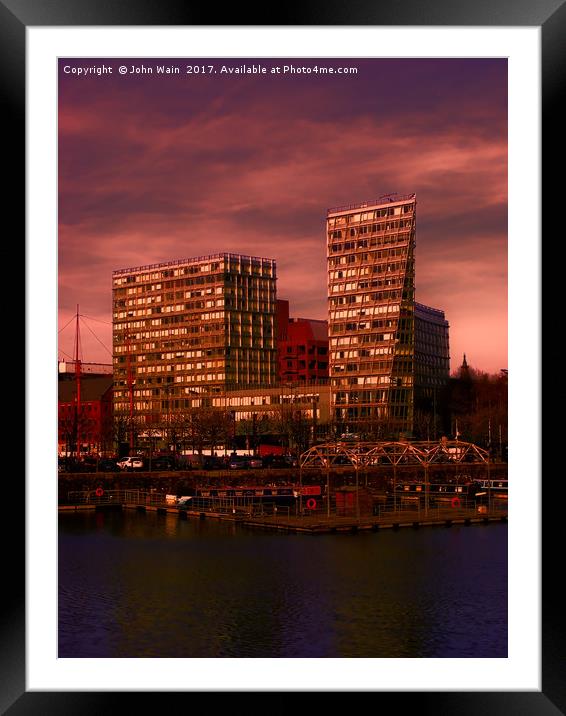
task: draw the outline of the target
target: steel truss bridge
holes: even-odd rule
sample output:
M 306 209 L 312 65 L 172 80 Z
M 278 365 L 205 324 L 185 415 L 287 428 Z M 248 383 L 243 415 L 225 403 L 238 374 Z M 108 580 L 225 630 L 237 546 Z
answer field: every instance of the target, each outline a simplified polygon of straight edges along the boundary
M 390 442 L 335 442 L 315 445 L 301 455 L 299 462 L 300 468 L 325 468 L 352 467 L 356 469 L 385 465 L 399 466 L 419 465 L 426 468 L 435 464 L 481 463 L 489 465 L 489 452 L 472 443 L 443 440 L 441 441 Z

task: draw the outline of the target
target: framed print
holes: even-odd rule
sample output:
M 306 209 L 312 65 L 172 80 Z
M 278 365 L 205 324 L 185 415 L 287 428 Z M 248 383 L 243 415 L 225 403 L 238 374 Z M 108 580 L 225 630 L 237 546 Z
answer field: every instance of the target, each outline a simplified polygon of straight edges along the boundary
M 84 4 L 2 3 L 5 95 L 13 108 L 14 168 L 26 175 L 27 472 L 26 477 L 26 595 L 16 572 L 5 628 L 3 708 L 15 714 L 29 710 L 86 711 L 112 707 L 122 698 L 106 692 L 261 691 L 377 691 L 379 696 L 462 713 L 513 711 L 551 714 L 565 708 L 555 570 L 541 553 L 540 310 L 540 218 L 553 216 L 555 184 L 541 196 L 538 133 L 544 131 L 545 168 L 555 164 L 560 144 L 555 107 L 564 67 L 564 5 L 550 2 L 533 10 L 509 6 L 457 9 L 437 2 L 423 25 L 416 5 L 342 12 L 309 6 L 280 25 L 209 25 L 207 11 L 170 4 L 155 8 L 139 3 L 116 14 Z M 330 580 L 336 565 L 321 551 L 306 571 L 312 588 L 301 594 L 283 586 L 285 569 L 256 573 L 257 558 L 232 556 L 234 573 L 221 605 L 216 607 L 210 563 L 221 564 L 202 540 L 189 561 L 201 581 L 202 614 L 188 601 L 193 621 L 214 613 L 210 626 L 193 624 L 191 649 L 163 648 L 135 641 L 145 621 L 171 636 L 178 619 L 138 575 L 144 569 L 179 583 L 182 544 L 171 541 L 162 558 L 152 561 L 153 544 L 142 535 L 128 555 L 114 525 L 92 522 L 113 558 L 99 557 L 96 543 L 73 541 L 76 558 L 92 572 L 79 586 L 69 581 L 71 531 L 59 530 L 51 513 L 57 504 L 56 456 L 48 457 L 56 437 L 65 455 L 82 453 L 77 434 L 62 444 L 47 407 L 54 399 L 50 352 L 80 365 L 79 344 L 104 348 L 114 363 L 114 411 L 122 375 L 124 414 L 138 398 L 158 407 L 162 427 L 143 431 L 150 462 L 171 452 L 186 455 L 172 429 L 176 401 L 193 402 L 197 390 L 175 393 L 182 378 L 167 382 L 166 367 L 145 369 L 146 356 L 118 332 L 148 308 L 145 294 L 129 295 L 130 276 L 147 277 L 151 318 L 176 361 L 176 317 L 196 304 L 210 333 L 227 300 L 271 302 L 267 261 L 276 258 L 278 286 L 313 324 L 324 322 L 329 294 L 334 415 L 344 416 L 333 434 L 343 441 L 370 430 L 359 391 L 344 390 L 347 409 L 339 406 L 340 371 L 361 373 L 363 351 L 341 356 L 341 333 L 347 334 L 349 292 L 341 265 L 325 268 L 327 257 L 364 237 L 331 221 L 362 222 L 369 238 L 386 202 L 410 213 L 411 195 L 383 194 L 369 207 L 367 191 L 390 180 L 394 185 L 418 183 L 425 216 L 467 201 L 446 223 L 423 220 L 426 245 L 437 251 L 436 263 L 417 254 L 431 309 L 418 303 L 421 319 L 444 331 L 442 308 L 451 323 L 452 370 L 471 341 L 490 373 L 500 371 L 506 350 L 506 289 L 506 235 L 509 239 L 509 463 L 518 476 L 510 506 L 509 551 L 495 570 L 495 550 L 484 544 L 471 548 L 477 571 L 492 588 L 492 604 L 509 599 L 509 616 L 498 642 L 499 616 L 489 616 L 477 599 L 471 570 L 455 601 L 470 596 L 469 610 L 440 592 L 431 618 L 439 620 L 438 603 L 444 604 L 444 623 L 426 633 L 443 648 L 379 650 L 335 624 L 320 627 L 325 602 L 334 621 L 358 619 L 360 633 L 377 629 L 367 606 L 352 614 L 366 588 L 353 568 Z M 193 386 L 234 371 L 236 383 L 257 368 L 258 387 L 271 379 L 263 363 L 235 351 L 220 362 L 211 347 L 205 362 L 189 335 L 176 374 L 196 370 Z M 259 458 L 256 403 L 228 428 L 234 460 Z M 237 255 L 233 292 L 203 294 L 196 278 L 220 256 L 227 276 Z M 249 616 L 236 627 L 262 648 L 237 649 L 231 630 L 215 633 L 212 621 L 236 619 L 231 602 L 248 603 Z M 396 278 L 379 274 L 402 269 L 389 252 L 375 282 L 375 329 L 389 326 L 378 305 Z M 68 307 L 79 288 L 86 302 L 103 293 L 98 329 Z M 553 544 L 557 499 L 545 494 L 543 545 Z M 272 547 L 296 569 L 303 537 L 284 534 L 286 547 Z M 157 282 L 176 279 L 183 270 L 183 296 L 158 295 Z M 317 495 L 303 491 L 301 470 L 300 503 L 293 503 L 297 515 L 319 508 Z M 503 454 L 503 428 L 489 414 L 489 447 Z M 486 639 L 461 636 L 462 623 L 449 618 L 466 613 Z M 362 74 L 355 84 L 333 77 L 339 66 Z M 11 183 L 10 205 L 25 206 L 20 183 Z M 144 390 L 134 399 L 131 364 L 135 361 Z M 133 458 L 133 427 L 117 440 Z M 101 576 L 112 562 L 121 581 L 105 585 Z M 281 588 L 286 610 L 270 609 L 269 598 Z M 264 283 L 250 287 L 257 255 Z M 250 261 L 249 297 L 238 284 Z M 464 428 L 457 420 L 446 426 L 457 442 Z M 67 323 L 78 328 L 72 343 L 62 341 Z M 422 419 L 420 439 L 429 443 L 431 424 Z M 384 233 L 402 219 L 384 213 Z M 319 236 L 312 213 L 327 212 Z M 134 582 L 147 598 L 130 602 Z M 301 368 L 286 356 L 278 370 Z M 389 414 L 402 422 L 401 398 Z M 262 340 L 277 326 L 261 321 Z M 227 437 L 223 446 L 227 474 L 231 468 Z M 98 479 L 95 493 L 117 489 Z M 309 428 L 313 436 L 319 428 L 314 407 Z M 245 538 L 259 552 L 269 542 Z M 310 298 L 318 285 L 323 286 L 323 300 Z M 462 526 L 461 534 L 493 530 Z M 359 511 L 358 457 L 356 463 L 356 507 Z M 244 318 L 233 332 L 248 335 Z M 330 477 L 324 507 L 330 517 Z M 378 161 L 366 157 L 381 143 Z M 159 457 L 151 436 L 165 445 Z M 443 641 L 448 622 L 455 639 Z M 214 440 L 209 445 L 210 460 L 217 459 Z M 425 476 L 426 518 L 430 486 Z M 422 618 L 404 611 L 405 622 Z M 413 284 L 405 277 L 403 299 Z M 114 329 L 102 324 L 112 313 Z M 542 565 L 542 601 L 537 583 Z

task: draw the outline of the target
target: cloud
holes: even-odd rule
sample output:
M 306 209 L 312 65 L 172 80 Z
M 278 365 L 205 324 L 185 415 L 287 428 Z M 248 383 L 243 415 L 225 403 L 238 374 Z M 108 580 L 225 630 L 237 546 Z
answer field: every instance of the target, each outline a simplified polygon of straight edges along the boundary
M 418 192 L 417 289 L 424 301 L 451 311 L 452 339 L 457 350 L 478 320 L 457 307 L 476 305 L 478 314 L 499 321 L 499 335 L 504 335 L 506 318 L 506 232 L 507 168 L 505 74 L 487 62 L 473 68 L 469 63 L 395 66 L 388 62 L 389 75 L 365 60 L 363 77 L 351 82 L 296 81 L 277 84 L 256 79 L 216 85 L 201 83 L 193 96 L 172 81 L 166 86 L 135 83 L 128 89 L 102 91 L 100 82 L 89 92 L 67 84 L 60 95 L 60 204 L 59 257 L 61 310 L 64 316 L 77 301 L 110 320 L 110 282 L 112 269 L 226 251 L 268 256 L 278 260 L 278 294 L 291 300 L 291 314 L 322 318 L 326 315 L 325 216 L 327 207 L 367 200 L 391 191 Z M 505 347 L 499 340 L 496 348 L 481 355 L 487 370 L 505 361 Z M 85 349 L 98 356 L 101 347 L 85 340 Z M 389 93 L 375 92 L 385 80 Z

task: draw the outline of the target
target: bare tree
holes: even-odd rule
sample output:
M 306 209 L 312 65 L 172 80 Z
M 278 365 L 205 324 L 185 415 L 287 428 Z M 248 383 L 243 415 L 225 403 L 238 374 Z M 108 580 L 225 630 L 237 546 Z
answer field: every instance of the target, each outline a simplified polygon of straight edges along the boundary
M 86 413 L 83 406 L 79 412 L 75 407 L 68 416 L 59 416 L 59 434 L 65 441 L 67 454 L 75 453 L 76 457 L 80 457 L 80 448 L 82 444 L 88 443 L 89 447 L 94 446 L 99 450 L 102 442 L 102 436 L 96 420 Z
M 292 404 L 283 404 L 269 413 L 269 418 L 273 426 L 274 432 L 280 436 L 280 440 L 283 447 L 298 454 L 303 453 L 309 446 L 313 435 L 313 420 L 309 415 L 307 410 L 295 409 Z
M 233 421 L 230 413 L 214 408 L 194 408 L 186 412 L 180 413 L 175 416 L 175 420 L 170 424 L 171 434 L 177 444 L 191 445 L 193 452 L 197 452 L 201 456 L 204 449 L 209 448 L 212 452 L 219 446 L 228 444 L 232 440 L 233 426 Z
M 153 423 L 147 423 L 143 432 L 143 436 L 148 439 L 149 445 L 148 452 L 149 470 L 151 471 L 152 467 L 153 455 L 155 451 L 156 443 L 157 439 L 162 436 L 162 430 L 159 424 Z
M 200 411 L 199 418 L 200 428 L 203 434 L 205 444 L 209 447 L 212 454 L 218 446 L 225 445 L 230 441 L 232 429 L 232 420 L 230 414 L 224 411 L 212 409 L 204 409 Z
M 134 448 L 138 443 L 138 438 L 143 426 L 140 418 L 136 416 L 132 416 L 127 412 L 124 411 L 114 412 L 113 421 L 113 433 L 114 439 L 118 446 L 128 443 L 132 448 L 132 442 Z
M 177 412 L 172 415 L 169 422 L 170 434 L 170 441 L 177 447 L 179 445 L 182 451 L 186 450 L 188 445 L 191 441 L 194 429 L 193 413 L 185 411 L 183 412 Z
M 459 438 L 481 445 L 502 457 L 506 449 L 507 441 L 508 410 L 507 403 L 507 372 L 502 370 L 499 375 L 483 373 L 472 368 L 468 368 L 452 377 L 450 384 L 450 409 L 452 421 L 452 431 L 455 436 L 457 422 Z

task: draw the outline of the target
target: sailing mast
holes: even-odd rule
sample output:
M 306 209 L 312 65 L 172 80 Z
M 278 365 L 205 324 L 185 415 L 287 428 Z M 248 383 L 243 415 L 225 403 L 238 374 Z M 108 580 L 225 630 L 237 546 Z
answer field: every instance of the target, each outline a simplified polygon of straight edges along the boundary
M 80 335 L 79 322 L 79 306 L 77 303 L 76 322 L 75 345 L 75 369 L 76 391 L 76 454 L 77 458 L 80 458 L 80 425 L 81 403 L 81 364 L 79 356 Z

